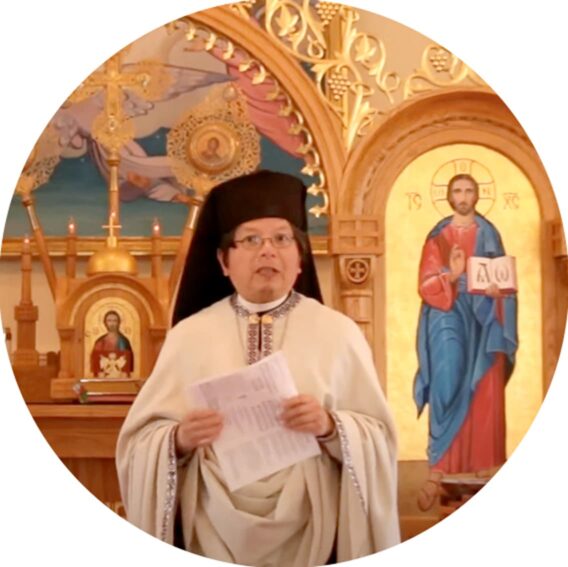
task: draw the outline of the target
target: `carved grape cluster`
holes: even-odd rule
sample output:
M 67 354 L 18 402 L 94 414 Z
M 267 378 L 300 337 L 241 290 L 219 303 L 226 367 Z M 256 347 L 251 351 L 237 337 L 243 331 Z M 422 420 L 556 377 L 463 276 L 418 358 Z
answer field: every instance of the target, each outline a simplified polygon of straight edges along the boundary
M 436 72 L 449 71 L 450 55 L 446 50 L 440 48 L 431 50 L 429 58 L 430 62 L 434 68 Z
M 342 96 L 346 93 L 351 84 L 350 80 L 339 73 L 333 71 L 328 78 L 327 84 L 332 94 L 334 100 L 340 100 Z
M 322 26 L 324 29 L 335 16 L 341 7 L 341 4 L 332 2 L 319 1 L 317 4 L 315 9 L 322 23 Z

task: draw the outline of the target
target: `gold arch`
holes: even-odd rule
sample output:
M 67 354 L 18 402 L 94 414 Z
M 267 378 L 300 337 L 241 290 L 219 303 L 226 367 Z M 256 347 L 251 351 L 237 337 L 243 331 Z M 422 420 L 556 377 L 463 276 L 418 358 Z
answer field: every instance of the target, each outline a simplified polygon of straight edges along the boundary
M 134 277 L 114 273 L 110 273 L 89 278 L 78 285 L 56 306 L 56 321 L 61 343 L 59 376 L 51 382 L 51 396 L 55 399 L 74 399 L 73 387 L 79 377 L 86 376 L 84 323 L 91 307 L 104 301 L 124 303 L 130 305 L 140 316 L 137 336 L 140 344 L 140 354 L 136 369 L 140 376 L 149 375 L 160 349 L 168 327 L 165 309 L 151 288 Z
M 58 323 L 63 326 L 75 326 L 77 314 L 83 303 L 97 293 L 102 292 L 122 291 L 129 294 L 137 299 L 143 307 L 148 316 L 149 324 L 166 328 L 168 323 L 164 316 L 164 312 L 153 292 L 135 278 L 121 276 L 116 274 L 104 274 L 89 279 L 70 293 L 63 303 L 59 311 L 61 315 L 58 319 Z

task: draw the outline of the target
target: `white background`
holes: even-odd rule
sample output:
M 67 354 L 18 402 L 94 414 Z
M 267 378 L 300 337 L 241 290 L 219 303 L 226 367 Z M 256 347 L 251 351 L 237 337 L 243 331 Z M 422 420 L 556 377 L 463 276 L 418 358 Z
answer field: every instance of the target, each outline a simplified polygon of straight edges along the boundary
M 94 3 L 64 0 L 2 2 L 0 9 L 2 60 L 0 87 L 1 158 L 0 224 L 3 228 L 8 204 L 25 159 L 50 117 L 76 85 L 114 52 L 151 30 L 183 14 L 216 5 L 210 1 L 161 0 L 154 2 L 127 0 Z M 404 0 L 351 1 L 353 5 L 380 13 L 420 32 L 451 50 L 486 80 L 516 115 L 542 158 L 561 205 L 565 225 L 568 211 L 566 161 L 567 97 L 565 23 L 561 1 L 522 2 L 434 0 L 423 2 Z M 0 376 L 1 461 L 0 468 L 0 563 L 25 566 L 37 561 L 64 566 L 112 564 L 132 560 L 138 565 L 214 564 L 157 542 L 115 516 L 82 487 L 52 453 L 27 411 L 9 367 L 4 349 L 0 349 L 2 372 Z M 567 359 L 566 348 L 548 395 L 531 429 L 504 468 L 479 496 L 440 525 L 404 544 L 377 556 L 358 560 L 357 565 L 394 565 L 422 559 L 428 564 L 470 566 L 501 561 L 511 565 L 567 565 L 568 505 L 565 408 L 568 401 L 565 378 Z

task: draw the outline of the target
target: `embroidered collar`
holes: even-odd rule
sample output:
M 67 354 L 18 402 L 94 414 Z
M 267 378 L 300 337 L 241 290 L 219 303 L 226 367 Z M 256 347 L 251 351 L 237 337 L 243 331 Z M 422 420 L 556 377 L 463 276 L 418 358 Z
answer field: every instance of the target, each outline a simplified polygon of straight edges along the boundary
M 237 295 L 235 294 L 230 298 L 230 303 L 235 313 L 237 318 L 247 318 L 246 345 L 242 343 L 243 348 L 246 352 L 246 358 L 247 364 L 252 364 L 272 353 L 274 348 L 273 339 L 273 321 L 278 318 L 286 316 L 299 302 L 302 296 L 298 292 L 292 291 L 288 298 L 282 303 L 278 305 L 273 309 L 265 313 L 261 313 L 251 312 L 238 303 Z
M 263 313 L 262 317 L 270 316 L 272 319 L 281 317 L 287 315 L 299 302 L 301 298 L 300 294 L 293 290 L 292 291 L 286 300 L 278 305 L 273 309 Z M 236 293 L 230 297 L 230 303 L 235 312 L 239 317 L 248 318 L 255 318 L 258 320 L 259 318 L 256 312 L 250 311 L 238 302 L 238 297 Z
M 237 303 L 243 307 L 247 310 L 252 313 L 266 313 L 276 308 L 285 302 L 289 295 L 289 293 L 275 300 L 267 303 L 254 303 L 247 300 L 240 295 L 237 295 Z

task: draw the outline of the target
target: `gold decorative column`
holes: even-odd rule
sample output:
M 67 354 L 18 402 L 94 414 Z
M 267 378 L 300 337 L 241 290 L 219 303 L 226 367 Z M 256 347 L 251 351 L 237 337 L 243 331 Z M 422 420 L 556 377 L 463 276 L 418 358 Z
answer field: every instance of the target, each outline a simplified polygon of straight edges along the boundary
M 182 274 L 185 261 L 189 248 L 200 209 L 201 201 L 192 198 L 190 205 L 190 209 L 180 241 L 179 247 L 171 270 L 168 282 L 168 287 L 170 300 L 173 302 L 175 298 L 178 285 Z
M 32 262 L 30 244 L 30 240 L 27 235 L 24 239 L 22 249 L 21 268 L 22 278 L 20 303 L 15 308 L 15 318 L 17 322 L 17 348 L 13 355 L 13 362 L 15 366 L 37 366 L 39 357 L 38 353 L 35 347 L 36 339 L 36 323 L 38 319 L 38 308 L 32 303 L 31 288 L 31 280 Z
M 22 195 L 22 202 L 27 212 L 34 235 L 35 243 L 38 249 L 40 257 L 52 296 L 56 297 L 57 278 L 47 247 L 43 232 L 35 211 L 34 201 L 30 193 L 27 192 Z

